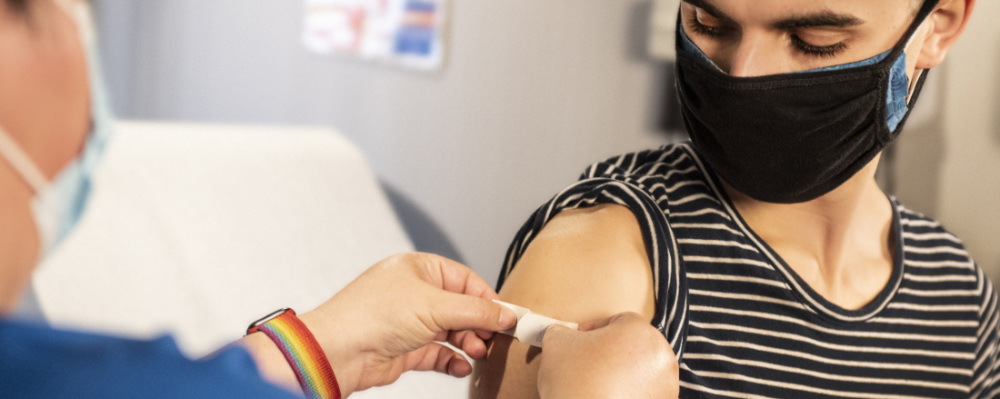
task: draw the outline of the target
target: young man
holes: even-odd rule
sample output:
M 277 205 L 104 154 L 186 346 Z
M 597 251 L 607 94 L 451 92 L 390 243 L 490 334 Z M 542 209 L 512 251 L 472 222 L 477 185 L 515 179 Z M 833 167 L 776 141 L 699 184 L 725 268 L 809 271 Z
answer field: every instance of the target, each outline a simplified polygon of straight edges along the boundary
M 491 301 L 497 295 L 482 279 L 462 265 L 427 254 L 398 255 L 377 264 L 320 307 L 299 317 L 287 312 L 278 318 L 294 328 L 260 327 L 272 333 L 254 332 L 204 362 L 185 359 L 170 338 L 140 341 L 61 330 L 8 319 L 40 259 L 53 250 L 72 229 L 84 207 L 89 193 L 89 176 L 99 158 L 110 124 L 94 66 L 94 49 L 83 45 L 72 15 L 53 0 L 0 0 L 0 255 L 0 386 L 0 396 L 22 398 L 165 398 L 188 397 L 235 398 L 288 398 L 304 391 L 299 384 L 323 387 L 320 397 L 341 397 L 367 388 L 391 383 L 408 370 L 431 370 L 461 377 L 472 371 L 465 357 L 433 341 L 449 341 L 475 359 L 485 355 L 484 341 L 496 331 L 513 327 L 517 320 L 513 312 Z M 676 390 L 676 385 L 656 382 L 677 379 L 669 348 L 641 317 L 625 313 L 590 326 L 590 331 L 552 330 L 543 340 L 554 355 L 542 366 L 540 388 L 550 397 L 572 397 L 582 390 L 592 393 L 608 388 L 621 372 L 628 376 L 640 366 L 648 379 L 639 385 L 644 395 Z M 577 349 L 638 337 L 643 350 L 640 359 L 615 352 L 584 352 Z M 577 383 L 579 375 L 602 375 L 602 379 L 589 379 L 591 385 Z M 332 368 L 336 383 L 317 372 L 325 368 Z
M 881 151 L 898 135 L 930 69 L 940 64 L 966 25 L 976 0 L 683 0 L 678 25 L 677 88 L 691 142 L 618 157 L 591 166 L 578 181 L 536 212 L 515 238 L 499 280 L 500 298 L 564 320 L 586 320 L 627 310 L 649 318 L 671 344 L 679 360 L 681 397 L 837 398 L 990 397 L 997 396 L 998 316 L 995 290 L 958 241 L 935 222 L 905 208 L 878 189 L 874 177 Z M 474 397 L 535 398 L 534 376 L 542 355 L 504 337 L 497 337 L 474 374 Z

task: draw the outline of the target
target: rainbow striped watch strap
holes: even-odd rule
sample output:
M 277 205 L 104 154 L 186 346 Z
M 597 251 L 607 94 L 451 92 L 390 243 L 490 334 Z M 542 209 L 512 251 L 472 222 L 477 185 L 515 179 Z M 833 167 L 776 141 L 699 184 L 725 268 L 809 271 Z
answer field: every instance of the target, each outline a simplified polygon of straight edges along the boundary
M 248 335 L 257 332 L 261 332 L 268 336 L 281 351 L 295 373 L 299 383 L 308 398 L 321 399 L 341 399 L 341 392 L 330 363 L 314 336 L 296 315 L 295 311 L 289 308 L 285 308 L 274 312 L 250 325 L 247 331 Z

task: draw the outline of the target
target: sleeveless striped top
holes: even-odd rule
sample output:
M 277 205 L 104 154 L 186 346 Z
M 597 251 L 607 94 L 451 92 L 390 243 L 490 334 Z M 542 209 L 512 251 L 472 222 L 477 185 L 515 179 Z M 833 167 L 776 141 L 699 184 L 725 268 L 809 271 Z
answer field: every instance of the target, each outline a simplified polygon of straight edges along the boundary
M 540 229 L 562 210 L 615 203 L 630 208 L 639 222 L 653 274 L 656 313 L 652 323 L 668 339 L 679 359 L 681 398 L 989 398 L 1000 396 L 998 314 L 997 297 L 992 284 L 970 258 L 960 241 L 938 223 L 898 205 L 893 198 L 897 258 L 889 283 L 870 304 L 858 310 L 845 310 L 817 295 L 780 257 L 747 226 L 723 192 L 718 181 L 687 142 L 617 157 L 590 166 L 578 181 L 536 211 L 518 233 L 508 251 L 498 284 L 498 290 Z

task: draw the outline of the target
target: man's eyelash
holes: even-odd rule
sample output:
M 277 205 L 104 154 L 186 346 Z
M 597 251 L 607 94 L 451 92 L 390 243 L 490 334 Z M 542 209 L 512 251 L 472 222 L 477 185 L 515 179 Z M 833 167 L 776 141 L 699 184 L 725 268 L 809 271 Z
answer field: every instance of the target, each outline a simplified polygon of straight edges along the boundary
M 833 57 L 838 55 L 842 52 L 847 49 L 847 45 L 843 42 L 838 43 L 828 46 L 815 46 L 804 41 L 796 35 L 792 35 L 791 40 L 797 49 L 807 55 L 823 58 L 826 57 Z
M 712 37 L 716 37 L 721 36 L 727 33 L 727 31 L 725 28 L 712 26 L 708 26 L 698 22 L 696 18 L 691 18 L 689 24 L 692 31 L 696 33 Z
M 791 39 L 797 50 L 809 56 L 824 58 L 837 56 L 842 52 L 847 49 L 847 45 L 842 42 L 827 46 L 818 46 L 807 43 L 796 35 L 792 35 Z M 690 18 L 688 24 L 692 32 L 711 37 L 722 37 L 730 31 L 724 27 L 709 26 L 701 23 L 695 18 Z

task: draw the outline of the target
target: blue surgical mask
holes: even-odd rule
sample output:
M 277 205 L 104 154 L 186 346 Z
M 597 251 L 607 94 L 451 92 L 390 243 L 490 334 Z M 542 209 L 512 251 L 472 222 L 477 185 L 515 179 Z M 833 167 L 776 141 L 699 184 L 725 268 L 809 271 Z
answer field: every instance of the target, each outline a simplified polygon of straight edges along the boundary
M 40 238 L 40 261 L 47 257 L 67 236 L 79 222 L 91 194 L 93 173 L 103 153 L 112 130 L 112 119 L 103 87 L 95 45 L 88 37 L 89 16 L 81 9 L 68 10 L 77 21 L 87 54 L 91 94 L 91 117 L 90 130 L 81 154 L 66 166 L 49 182 L 39 168 L 2 127 L 0 127 L 0 155 L 8 161 L 34 191 L 31 207 Z
M 907 58 L 904 51 L 894 63 L 890 71 L 890 89 L 887 93 L 887 123 L 890 131 L 895 131 L 898 126 L 906 115 L 908 110 L 907 101 L 910 88 L 910 81 L 906 73 Z M 793 74 L 799 74 L 843 70 L 863 67 L 879 63 L 886 59 L 892 53 L 892 49 L 870 58 L 857 62 L 789 73 Z M 689 39 L 684 30 L 680 28 L 679 33 L 681 40 L 681 50 L 694 55 L 703 62 L 709 64 L 717 70 L 722 71 L 703 51 Z

